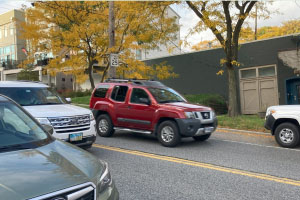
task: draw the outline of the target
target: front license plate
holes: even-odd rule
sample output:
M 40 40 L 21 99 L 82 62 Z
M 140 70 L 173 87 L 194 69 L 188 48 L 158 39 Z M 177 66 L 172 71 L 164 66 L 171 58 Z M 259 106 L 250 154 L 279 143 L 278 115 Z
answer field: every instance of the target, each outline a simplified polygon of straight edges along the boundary
M 212 127 L 205 127 L 204 130 L 205 133 L 209 133 L 213 132 L 214 128 Z
M 69 137 L 71 142 L 74 141 L 78 141 L 82 140 L 83 134 L 84 133 L 73 133 L 75 134 L 70 134 L 70 136 Z

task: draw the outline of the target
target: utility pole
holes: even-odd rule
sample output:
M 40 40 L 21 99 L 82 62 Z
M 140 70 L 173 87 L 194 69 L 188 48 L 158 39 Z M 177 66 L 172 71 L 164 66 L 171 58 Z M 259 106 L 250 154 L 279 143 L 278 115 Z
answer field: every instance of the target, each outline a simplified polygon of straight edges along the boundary
M 255 36 L 254 34 L 254 40 L 257 40 L 257 6 L 255 3 L 255 34 L 254 32 Z
M 114 7 L 114 1 L 110 0 L 112 1 L 109 1 L 109 48 L 111 48 L 115 46 L 115 24 Z M 111 66 L 111 60 L 110 62 L 109 70 L 108 74 L 109 78 L 115 78 L 116 76 L 116 68 L 113 66 Z M 112 51 L 111 53 L 113 53 Z

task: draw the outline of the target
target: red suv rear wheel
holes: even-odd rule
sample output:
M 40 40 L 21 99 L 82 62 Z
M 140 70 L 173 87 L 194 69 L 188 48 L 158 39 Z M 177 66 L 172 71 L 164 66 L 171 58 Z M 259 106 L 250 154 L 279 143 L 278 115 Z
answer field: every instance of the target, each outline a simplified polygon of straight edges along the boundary
M 99 136 L 104 137 L 109 137 L 113 135 L 114 133 L 113 124 L 109 115 L 105 114 L 102 114 L 98 116 L 96 120 L 96 129 Z

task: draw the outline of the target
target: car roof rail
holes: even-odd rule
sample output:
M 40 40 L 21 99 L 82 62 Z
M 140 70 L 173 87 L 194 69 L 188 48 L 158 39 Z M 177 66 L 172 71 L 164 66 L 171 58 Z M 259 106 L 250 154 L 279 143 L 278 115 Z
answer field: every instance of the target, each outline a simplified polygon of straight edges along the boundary
M 123 79 L 113 78 L 109 78 L 104 81 L 106 82 L 110 82 L 114 83 L 112 82 L 121 83 L 126 83 L 130 81 L 127 79 Z
M 109 78 L 105 80 L 105 82 L 112 83 L 129 83 L 139 85 L 152 85 L 165 86 L 162 83 L 153 79 L 135 79 L 137 78 L 129 79 L 112 78 Z

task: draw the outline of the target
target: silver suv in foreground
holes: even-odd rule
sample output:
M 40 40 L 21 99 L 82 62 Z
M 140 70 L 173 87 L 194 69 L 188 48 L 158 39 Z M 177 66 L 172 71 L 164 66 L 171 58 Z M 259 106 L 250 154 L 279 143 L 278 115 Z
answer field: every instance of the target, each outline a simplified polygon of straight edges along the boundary
M 107 163 L 99 160 L 89 153 L 77 147 L 59 140 L 57 140 L 47 133 L 45 129 L 26 111 L 7 97 L 0 95 L 0 199 L 7 200 L 99 200 L 119 200 L 119 194 L 111 177 Z
M 0 93 L 12 99 L 22 106 L 42 124 L 51 125 L 54 129 L 53 136 L 57 138 L 85 148 L 90 148 L 94 142 L 96 138 L 95 121 L 92 112 L 88 109 L 68 104 L 65 99 L 61 97 L 47 85 L 38 82 L 18 81 L 0 81 Z

